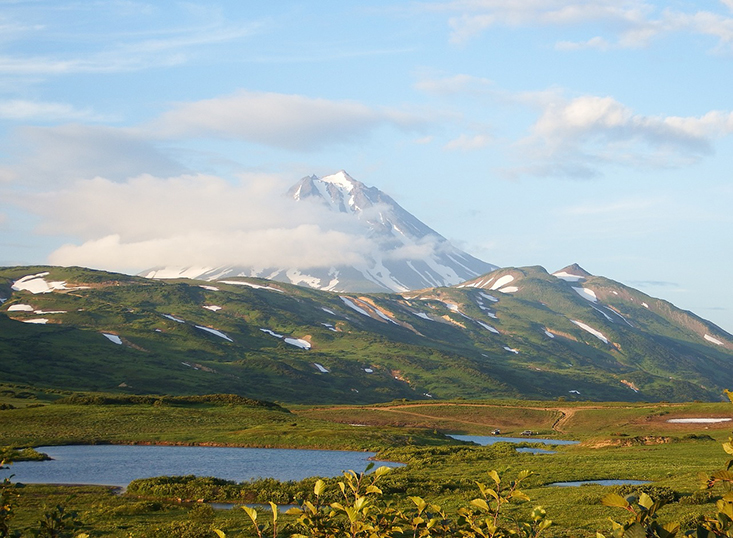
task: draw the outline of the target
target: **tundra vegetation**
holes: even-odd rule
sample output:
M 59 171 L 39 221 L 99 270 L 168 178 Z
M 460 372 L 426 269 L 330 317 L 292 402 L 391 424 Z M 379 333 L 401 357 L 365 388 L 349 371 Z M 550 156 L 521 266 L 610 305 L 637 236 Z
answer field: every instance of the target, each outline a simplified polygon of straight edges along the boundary
M 538 536 L 549 537 L 732 536 L 731 462 L 721 468 L 721 442 L 726 452 L 733 455 L 728 424 L 677 424 L 666 422 L 671 417 L 731 417 L 731 404 L 711 403 L 672 404 L 504 401 L 396 402 L 370 406 L 278 406 L 220 395 L 194 398 L 148 397 L 115 397 L 103 394 L 74 395 L 5 386 L 0 415 L 0 434 L 6 459 L 42 458 L 25 448 L 44 444 L 103 443 L 217 444 L 234 446 L 321 447 L 377 450 L 381 459 L 405 462 L 405 467 L 365 474 L 349 472 L 338 478 L 312 478 L 296 483 L 268 479 L 239 483 L 204 477 L 162 477 L 134 481 L 124 494 L 107 487 L 22 484 L 7 479 L 2 485 L 0 536 L 44 536 L 175 537 L 218 536 L 237 537 L 302 535 L 309 536 Z M 580 440 L 578 445 L 553 447 L 554 454 L 522 454 L 506 442 L 483 447 L 453 440 L 443 433 L 486 434 L 498 427 L 509 436 L 528 429 L 540 436 Z M 650 482 L 642 486 L 558 488 L 552 482 L 595 479 L 638 479 Z M 211 502 L 295 504 L 297 510 L 269 512 L 259 508 L 215 510 L 207 503 Z M 530 436 L 522 446 L 539 447 Z

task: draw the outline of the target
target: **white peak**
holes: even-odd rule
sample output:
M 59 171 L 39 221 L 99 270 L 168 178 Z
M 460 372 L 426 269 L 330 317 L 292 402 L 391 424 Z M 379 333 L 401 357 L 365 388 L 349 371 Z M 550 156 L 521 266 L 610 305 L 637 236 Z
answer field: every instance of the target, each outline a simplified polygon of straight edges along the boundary
M 337 173 L 320 178 L 321 182 L 333 184 L 340 188 L 347 190 L 349 193 L 354 187 L 356 181 L 343 170 L 337 172 Z

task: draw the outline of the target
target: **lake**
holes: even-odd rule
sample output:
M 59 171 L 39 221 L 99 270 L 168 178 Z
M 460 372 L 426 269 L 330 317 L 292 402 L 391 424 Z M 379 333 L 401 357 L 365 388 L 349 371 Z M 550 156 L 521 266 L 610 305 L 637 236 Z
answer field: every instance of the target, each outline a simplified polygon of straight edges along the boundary
M 484 446 L 494 444 L 499 442 L 520 443 L 538 443 L 552 445 L 568 445 L 579 444 L 579 441 L 560 440 L 545 438 L 521 437 L 522 438 L 495 436 L 458 435 L 449 435 L 449 437 L 459 440 L 473 442 Z
M 16 462 L 8 469 L 0 471 L 0 479 L 14 474 L 13 481 L 28 483 L 81 484 L 111 485 L 125 487 L 134 479 L 161 476 L 194 475 L 215 477 L 239 482 L 260 478 L 274 478 L 282 481 L 299 480 L 313 476 L 331 477 L 340 475 L 344 470 L 363 471 L 376 453 L 323 450 L 279 449 L 119 445 L 75 445 L 36 447 L 38 451 L 48 454 L 53 460 L 40 462 Z M 403 464 L 388 462 L 374 462 L 376 467 L 383 465 L 397 467 Z

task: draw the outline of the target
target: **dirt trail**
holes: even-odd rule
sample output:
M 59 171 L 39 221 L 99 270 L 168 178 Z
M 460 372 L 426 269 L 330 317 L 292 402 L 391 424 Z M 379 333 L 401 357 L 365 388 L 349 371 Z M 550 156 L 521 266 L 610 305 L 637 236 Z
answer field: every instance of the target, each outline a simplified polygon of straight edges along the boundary
M 551 425 L 552 430 L 561 433 L 566 433 L 566 429 L 569 423 L 579 411 L 589 410 L 608 409 L 608 407 L 600 405 L 592 405 L 572 407 L 522 406 L 512 406 L 484 403 L 467 403 L 448 402 L 442 403 L 437 402 L 433 403 L 413 403 L 384 406 L 337 406 L 332 409 L 354 409 L 374 411 L 380 411 L 406 415 L 439 421 L 448 421 L 456 423 L 484 426 L 490 426 L 485 422 L 470 421 L 452 417 L 438 416 L 406 410 L 407 409 L 453 406 L 458 407 L 475 407 L 525 409 L 539 411 L 554 412 L 560 414 Z M 674 407 L 676 404 L 665 404 L 664 407 Z M 629 409 L 636 406 L 624 406 L 620 409 Z M 320 410 L 327 410 L 329 407 L 321 407 Z

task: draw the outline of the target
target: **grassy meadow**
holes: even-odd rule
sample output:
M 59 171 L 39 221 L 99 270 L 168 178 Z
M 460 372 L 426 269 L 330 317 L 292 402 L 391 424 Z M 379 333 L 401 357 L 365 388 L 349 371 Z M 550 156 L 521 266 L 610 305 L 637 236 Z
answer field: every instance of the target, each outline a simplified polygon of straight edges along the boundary
M 141 443 L 375 450 L 380 458 L 408 464 L 389 473 L 382 487 L 385 497 L 401 503 L 414 494 L 454 511 L 478 495 L 475 481 L 487 481 L 487 471 L 495 469 L 508 478 L 524 469 L 534 471 L 523 489 L 532 500 L 511 508 L 525 515 L 534 505 L 544 505 L 555 524 L 542 535 L 595 537 L 595 530 L 610 531 L 609 517 L 623 517 L 620 510 L 600 505 L 600 499 L 614 487 L 590 486 L 563 488 L 547 485 L 559 481 L 607 479 L 632 479 L 650 481 L 653 495 L 669 494 L 674 501 L 660 510 L 660 519 L 687 522 L 713 510 L 715 497 L 700 492 L 700 473 L 706 474 L 722 467 L 726 458 L 720 444 L 728 437 L 732 424 L 672 424 L 670 418 L 733 417 L 733 405 L 720 403 L 620 403 L 521 401 L 517 400 L 424 402 L 402 401 L 366 406 L 273 406 L 181 401 L 162 398 L 147 403 L 72 404 L 63 392 L 36 392 L 22 387 L 4 386 L 0 400 L 0 445 L 17 449 L 45 445 L 105 443 Z M 76 511 L 90 536 L 214 536 L 210 528 L 226 529 L 228 536 L 250 536 L 243 511 L 213 511 L 204 503 L 181 504 L 144 487 L 121 495 L 107 487 L 28 485 L 21 488 L 14 529 L 33 528 L 44 508 L 59 504 Z M 498 427 L 503 435 L 514 436 L 528 429 L 536 436 L 581 441 L 576 445 L 554 446 L 555 454 L 518 453 L 507 442 L 484 447 L 454 441 L 444 434 L 486 435 Z M 309 495 L 313 481 L 301 485 L 257 487 L 239 484 L 235 494 L 201 493 L 205 501 L 289 501 Z M 529 436 L 525 446 L 537 446 Z

